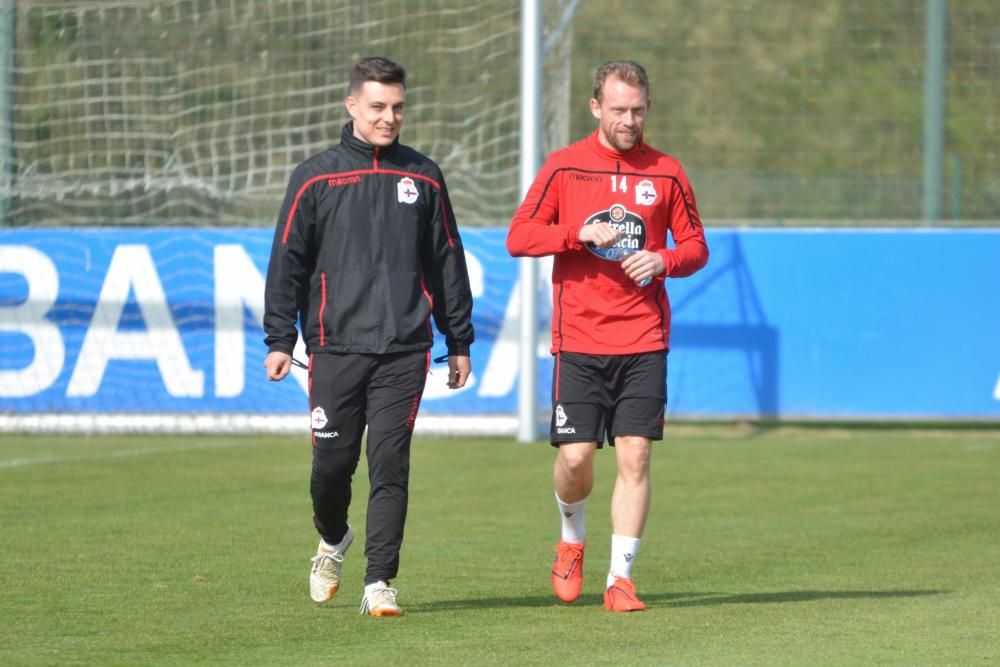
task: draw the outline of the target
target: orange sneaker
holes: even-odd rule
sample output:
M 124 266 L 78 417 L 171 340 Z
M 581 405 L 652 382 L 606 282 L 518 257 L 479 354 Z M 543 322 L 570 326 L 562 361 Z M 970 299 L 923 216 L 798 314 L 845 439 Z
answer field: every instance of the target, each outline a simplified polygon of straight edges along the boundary
M 557 597 L 566 602 L 572 602 L 577 599 L 582 588 L 583 576 L 584 544 L 561 541 L 555 548 L 556 556 L 552 571 L 552 584 Z
M 604 605 L 605 609 L 615 612 L 623 612 L 642 611 L 646 609 L 645 604 L 637 598 L 634 583 L 630 578 L 624 578 L 616 577 L 613 584 L 605 590 L 604 599 Z

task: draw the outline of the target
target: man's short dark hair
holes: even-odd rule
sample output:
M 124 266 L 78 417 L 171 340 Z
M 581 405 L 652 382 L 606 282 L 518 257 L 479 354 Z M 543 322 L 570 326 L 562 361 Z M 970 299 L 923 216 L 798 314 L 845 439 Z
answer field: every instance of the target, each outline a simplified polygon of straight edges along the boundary
M 632 60 L 605 61 L 596 71 L 593 84 L 593 98 L 599 102 L 602 100 L 603 86 L 608 76 L 613 76 L 632 86 L 643 89 L 649 99 L 649 83 L 647 74 L 643 66 Z
M 357 62 L 351 69 L 349 83 L 349 91 L 356 94 L 365 82 L 372 81 L 384 84 L 399 84 L 405 89 L 405 71 L 402 66 L 384 57 L 366 57 Z

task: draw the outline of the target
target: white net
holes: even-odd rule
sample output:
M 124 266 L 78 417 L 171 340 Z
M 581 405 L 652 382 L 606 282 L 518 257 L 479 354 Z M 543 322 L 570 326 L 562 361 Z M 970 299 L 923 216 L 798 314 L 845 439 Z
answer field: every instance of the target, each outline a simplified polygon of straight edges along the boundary
M 583 102 L 585 84 L 597 64 L 608 58 L 631 57 L 643 62 L 649 73 L 654 106 L 645 134 L 650 144 L 681 159 L 697 193 L 703 220 L 712 225 L 910 225 L 921 219 L 927 6 L 923 0 L 808 0 L 653 2 L 645 0 L 619 0 L 615 2 L 583 2 L 574 20 L 574 96 L 572 132 L 576 137 L 594 124 Z M 954 0 L 947 3 L 946 40 L 944 217 L 968 225 L 1000 225 L 1000 4 L 995 0 Z
M 510 0 L 57 0 L 0 0 L 0 224 L 6 228 L 0 263 L 0 430 L 256 430 L 285 427 L 273 412 L 298 413 L 305 405 L 295 383 L 268 383 L 261 373 L 262 266 L 288 178 L 295 165 L 340 140 L 349 67 L 362 56 L 385 55 L 407 67 L 408 109 L 402 140 L 438 161 L 446 177 L 460 227 L 505 227 L 519 200 L 520 7 Z M 569 143 L 570 29 L 554 30 L 571 0 L 545 2 L 546 38 L 543 152 Z M 498 305 L 476 307 L 476 334 L 486 341 L 499 335 L 507 309 L 500 285 L 483 281 L 481 267 L 508 257 L 501 237 L 477 246 L 477 297 L 490 291 Z M 510 414 L 472 424 L 428 414 L 417 429 L 512 430 Z M 73 236 L 58 227 L 107 226 Z M 306 428 L 299 415 L 288 428 Z M 163 226 L 215 229 L 156 229 Z
M 291 168 L 339 139 L 348 67 L 361 56 L 385 54 L 408 69 L 409 109 L 402 139 L 441 163 L 452 193 L 461 224 L 504 225 L 518 199 L 519 4 L 505 0 L 376 0 L 361 2 L 302 0 L 119 0 L 85 1 L 23 0 L 7 15 L 14 35 L 13 66 L 4 94 L 9 101 L 3 189 L 7 225 L 272 225 Z M 569 32 L 565 32 L 547 56 L 546 132 L 552 148 L 568 142 Z M 546 2 L 546 24 L 555 25 L 566 2 Z

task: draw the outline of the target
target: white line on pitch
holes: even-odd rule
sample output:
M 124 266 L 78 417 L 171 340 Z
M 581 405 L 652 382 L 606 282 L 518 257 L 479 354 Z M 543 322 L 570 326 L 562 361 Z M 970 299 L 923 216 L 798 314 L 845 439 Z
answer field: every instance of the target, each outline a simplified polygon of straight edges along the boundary
M 10 459 L 0 461 L 0 469 L 8 469 L 38 465 L 81 463 L 111 459 L 135 457 L 150 454 L 157 454 L 179 452 L 184 452 L 245 446 L 255 446 L 260 443 L 252 440 L 245 441 L 229 441 L 213 443 L 209 442 L 195 445 L 150 448 L 116 451 L 99 455 L 79 457 L 55 457 Z

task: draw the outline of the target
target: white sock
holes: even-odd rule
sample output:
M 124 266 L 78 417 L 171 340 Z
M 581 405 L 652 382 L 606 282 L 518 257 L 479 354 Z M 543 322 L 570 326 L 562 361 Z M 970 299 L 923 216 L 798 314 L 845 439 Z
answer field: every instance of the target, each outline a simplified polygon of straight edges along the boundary
M 615 577 L 622 578 L 631 578 L 632 565 L 639 550 L 641 538 L 616 535 L 612 535 L 611 565 L 607 580 L 607 586 L 611 586 L 614 582 Z
M 562 541 L 581 544 L 585 542 L 585 516 L 586 498 L 573 503 L 564 503 L 556 493 L 556 498 L 561 517 L 561 537 Z
M 324 540 L 321 540 L 323 549 L 330 552 L 345 553 L 347 549 L 350 545 L 353 539 L 353 532 L 349 524 L 347 531 L 341 541 L 335 545 L 331 545 Z

